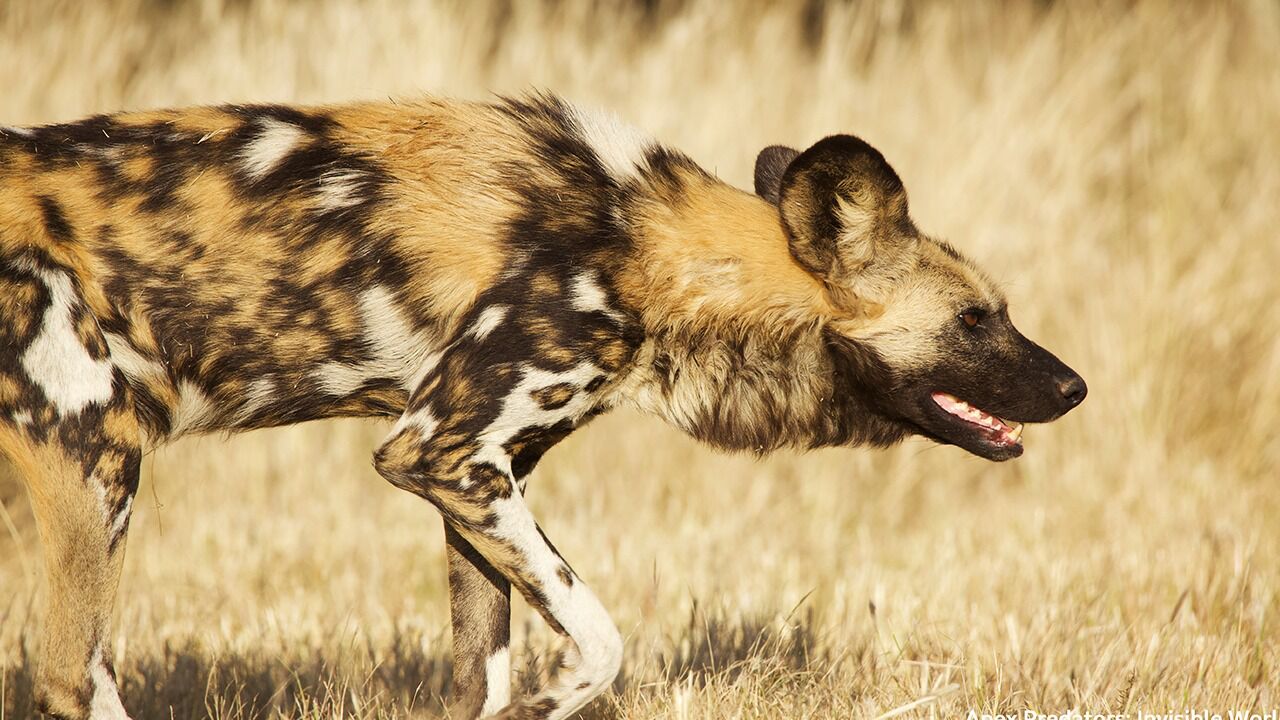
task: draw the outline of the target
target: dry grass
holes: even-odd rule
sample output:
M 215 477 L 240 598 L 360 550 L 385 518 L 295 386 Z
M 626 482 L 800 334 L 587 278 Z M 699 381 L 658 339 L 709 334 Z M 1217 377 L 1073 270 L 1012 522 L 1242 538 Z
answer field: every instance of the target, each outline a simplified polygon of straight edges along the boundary
M 1031 429 L 1025 458 L 1000 467 L 917 441 L 890 452 L 832 451 L 760 461 L 714 454 L 650 420 L 623 414 L 600 421 L 552 452 L 531 483 L 531 503 L 558 545 L 605 599 L 627 638 L 626 676 L 586 714 L 595 718 L 869 718 L 919 701 L 906 718 L 1017 710 L 1115 712 L 1276 708 L 1280 681 L 1280 486 L 1280 281 L 1280 7 L 1274 3 L 842 5 L 819 11 L 773 4 L 659 3 L 648 13 L 621 5 L 511 3 L 505 12 L 470 3 L 229 1 L 81 3 L 14 0 L 0 7 L 0 122 L 44 122 L 120 108 L 236 100 L 322 101 L 434 91 L 472 97 L 540 85 L 617 111 L 744 187 L 756 149 L 776 141 L 803 145 L 831 131 L 855 131 L 883 149 L 907 182 L 920 225 L 958 243 L 1007 283 L 1018 323 L 1078 368 L 1091 384 L 1090 401 L 1056 425 Z M 383 428 L 350 422 L 182 442 L 147 459 L 118 612 L 116 651 L 127 703 L 137 718 L 401 718 L 406 708 L 438 713 L 449 667 L 441 524 L 433 509 L 380 481 L 366 459 Z M 37 543 L 12 483 L 0 523 L 0 718 L 28 718 L 38 587 Z M 529 682 L 551 641 L 540 621 L 517 607 L 518 667 Z

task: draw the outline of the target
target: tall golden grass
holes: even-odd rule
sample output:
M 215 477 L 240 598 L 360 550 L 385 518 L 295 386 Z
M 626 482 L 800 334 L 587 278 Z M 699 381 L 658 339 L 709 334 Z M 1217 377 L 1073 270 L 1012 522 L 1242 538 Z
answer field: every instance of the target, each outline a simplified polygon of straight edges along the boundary
M 735 184 L 748 187 L 754 153 L 775 141 L 803 146 L 831 132 L 855 132 L 881 149 L 905 178 L 919 224 L 963 248 L 1006 283 L 1018 325 L 1081 371 L 1092 387 L 1087 404 L 1055 425 L 1031 428 L 1024 458 L 998 466 L 917 440 L 893 451 L 837 450 L 756 460 L 715 454 L 649 419 L 622 413 L 597 422 L 552 452 L 530 482 L 530 502 L 556 543 L 612 610 L 628 642 L 625 674 L 587 718 L 960 717 L 975 713 L 1273 710 L 1279 703 L 1280 508 L 1280 6 L 1272 2 L 1193 3 L 646 3 L 301 2 L 11 1 L 0 7 L 0 124 L 42 123 L 119 109 L 231 101 L 319 102 L 433 92 L 475 98 L 536 87 L 616 110 Z M 373 423 L 335 422 L 234 437 L 189 439 L 146 458 L 115 625 L 116 668 L 135 718 L 386 718 L 439 713 L 448 675 L 447 606 L 440 521 L 432 508 L 379 480 L 367 461 L 384 428 Z M 39 545 L 12 479 L 0 519 L 0 719 L 28 719 L 39 606 Z M 532 683 L 552 637 L 522 605 L 515 610 L 518 673 Z

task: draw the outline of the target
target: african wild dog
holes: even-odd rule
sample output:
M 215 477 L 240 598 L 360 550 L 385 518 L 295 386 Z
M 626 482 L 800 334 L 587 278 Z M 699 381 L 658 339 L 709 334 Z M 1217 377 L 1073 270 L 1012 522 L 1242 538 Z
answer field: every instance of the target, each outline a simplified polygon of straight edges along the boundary
M 1021 422 L 1051 421 L 1081 402 L 1086 388 L 1078 375 L 1013 329 L 999 290 L 955 250 L 916 231 L 900 179 L 876 150 L 852 136 L 831 136 L 802 153 L 774 146 L 758 156 L 755 196 L 726 185 L 688 159 L 601 113 L 584 111 L 547 95 L 482 104 L 435 100 L 330 107 L 236 106 L 101 116 L 70 124 L 3 130 L 0 139 L 0 445 L 24 475 L 45 547 L 49 604 L 37 690 L 40 706 L 57 718 L 126 718 L 115 683 L 107 631 L 143 451 L 187 433 L 275 426 L 334 416 L 398 417 L 373 461 L 385 479 L 434 503 L 446 520 L 458 717 L 565 718 L 603 690 L 620 669 L 623 641 L 599 601 L 544 537 L 523 500 L 524 481 L 544 451 L 592 417 L 620 404 L 640 408 L 717 447 L 762 453 L 781 447 L 887 445 L 917 433 L 997 461 L 1021 454 Z M 511 584 L 570 642 L 561 665 L 542 692 L 509 705 L 508 619 Z

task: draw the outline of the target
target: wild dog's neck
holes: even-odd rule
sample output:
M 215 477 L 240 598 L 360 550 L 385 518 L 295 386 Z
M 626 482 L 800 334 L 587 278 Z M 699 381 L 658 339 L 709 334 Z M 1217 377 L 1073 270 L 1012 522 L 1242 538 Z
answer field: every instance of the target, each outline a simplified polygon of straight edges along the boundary
M 805 323 L 836 316 L 821 282 L 792 258 L 776 208 L 757 196 L 738 190 L 702 173 L 686 171 L 655 181 L 623 210 L 636 244 L 632 267 L 621 290 L 623 297 L 646 316 L 646 325 L 757 322 L 769 316 Z
M 841 396 L 853 390 L 847 364 L 836 354 L 825 333 L 828 321 L 843 314 L 831 304 L 821 282 L 798 265 L 790 253 L 776 208 L 763 200 L 700 174 L 692 173 L 666 185 L 660 185 L 628 207 L 625 214 L 637 247 L 627 271 L 619 274 L 621 297 L 643 318 L 648 339 L 623 393 L 638 408 L 658 415 L 700 439 L 722 448 L 765 452 L 781 447 L 811 447 L 846 443 L 866 438 L 853 424 L 866 408 Z

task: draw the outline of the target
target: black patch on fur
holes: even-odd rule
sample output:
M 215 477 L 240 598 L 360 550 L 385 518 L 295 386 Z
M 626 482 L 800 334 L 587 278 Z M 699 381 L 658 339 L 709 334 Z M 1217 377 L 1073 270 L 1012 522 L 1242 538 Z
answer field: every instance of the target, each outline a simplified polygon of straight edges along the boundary
M 886 362 L 872 349 L 835 331 L 825 330 L 824 337 L 831 363 L 833 397 L 830 406 L 830 434 L 825 437 L 816 436 L 814 446 L 862 445 L 887 446 L 899 441 L 908 433 L 908 426 L 898 419 L 901 415 L 896 403 L 902 401 L 895 389 L 900 383 Z
M 169 142 L 157 142 L 154 150 L 156 166 L 150 176 L 137 188 L 144 194 L 145 200 L 138 206 L 141 211 L 149 213 L 160 213 L 172 210 L 178 205 L 177 191 L 186 184 L 193 170 L 186 158 L 182 157 L 185 153 L 176 149 Z
M 609 173 L 595 151 L 581 135 L 581 129 L 573 115 L 572 109 L 556 96 L 543 94 L 517 98 L 506 98 L 497 105 L 498 109 L 518 123 L 526 132 L 536 155 L 544 167 L 561 176 L 567 188 L 618 188 L 618 182 Z
M 108 115 L 97 115 L 74 122 L 48 125 L 31 128 L 29 137 L 21 138 L 23 145 L 44 169 L 53 169 L 76 164 L 84 160 L 86 147 L 101 144 L 111 138 L 111 131 L 116 129 L 114 121 Z
M 303 109 L 287 105 L 275 104 L 245 104 L 229 106 L 225 109 L 249 121 L 259 118 L 268 118 L 295 126 L 311 134 L 323 134 L 336 127 L 336 123 L 321 111 Z
M 674 204 L 681 203 L 690 183 L 694 181 L 712 181 L 712 177 L 687 155 L 663 146 L 656 146 L 647 150 L 644 177 L 652 192 L 656 193 L 666 202 Z
M 39 196 L 39 202 L 43 222 L 49 235 L 56 241 L 60 243 L 71 242 L 74 238 L 74 232 L 66 217 L 61 205 L 55 200 L 47 196 Z
M 544 720 L 549 717 L 560 706 L 553 698 L 544 698 L 527 706 L 527 717 L 531 720 Z
M 140 469 L 142 453 L 140 448 L 131 448 L 126 451 L 125 463 L 120 478 L 125 484 L 125 494 L 121 495 L 118 503 L 112 507 L 109 516 L 113 523 L 116 517 L 123 511 L 128 500 L 136 494 L 140 478 Z M 118 532 L 110 538 L 108 553 L 113 553 L 120 542 L 126 537 L 131 514 L 125 520 Z M 104 662 L 114 682 L 114 669 L 109 660 L 104 657 Z
M 172 421 L 168 406 L 159 398 L 144 384 L 138 383 L 133 388 L 133 396 L 135 408 L 139 422 L 152 437 L 164 437 L 172 430 Z
M 561 565 L 557 570 L 557 576 L 566 587 L 572 588 L 574 584 L 574 577 L 572 572 L 569 567 L 565 565 Z
M 550 427 L 534 427 L 526 428 L 515 435 L 509 442 L 509 446 L 522 446 L 521 450 L 514 455 L 511 463 L 512 473 L 516 479 L 522 479 L 529 475 L 546 452 L 570 434 L 576 428 L 569 420 L 563 420 Z

